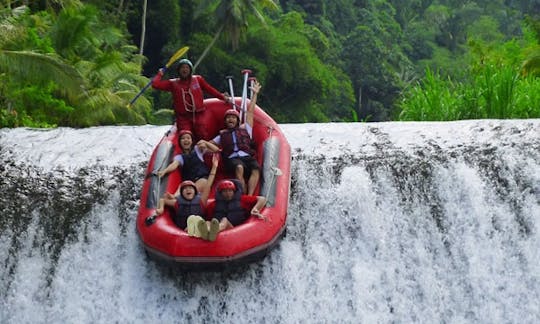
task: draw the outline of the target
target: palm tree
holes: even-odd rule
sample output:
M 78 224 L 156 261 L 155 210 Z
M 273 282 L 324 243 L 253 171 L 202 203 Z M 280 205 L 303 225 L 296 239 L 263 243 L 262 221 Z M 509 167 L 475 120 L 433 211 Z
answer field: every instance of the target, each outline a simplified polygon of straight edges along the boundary
M 526 16 L 525 21 L 530 30 L 535 38 L 536 42 L 532 47 L 527 50 L 527 56 L 523 63 L 521 67 L 521 72 L 523 76 L 540 76 L 540 19 L 536 19 L 530 16 Z
M 50 23 L 45 23 L 41 28 L 42 37 L 47 37 L 53 47 L 41 48 L 31 48 L 26 41 L 29 32 L 34 32 L 23 19 L 28 16 L 25 9 L 13 10 L 10 14 L 0 18 L 0 24 L 4 32 L 0 36 L 0 78 L 6 76 L 22 87 L 29 85 L 54 85 L 56 97 L 75 109 L 69 114 L 68 126 L 87 126 L 99 124 L 129 123 L 136 124 L 144 123 L 151 106 L 149 100 L 140 100 L 134 109 L 125 108 L 127 103 L 147 80 L 140 75 L 140 57 L 134 55 L 136 47 L 123 44 L 123 35 L 118 29 L 105 27 L 99 22 L 96 10 L 88 7 L 64 8 L 54 20 L 44 19 Z M 0 98 L 9 108 L 12 101 L 10 94 L 6 92 L 5 98 Z
M 521 71 L 523 76 L 540 76 L 540 47 L 537 47 L 522 64 Z
M 145 122 L 144 114 L 152 108 L 149 100 L 141 100 L 132 110 L 126 107 L 127 101 L 137 93 L 141 83 L 146 79 L 140 76 L 140 65 L 142 54 L 138 57 L 134 56 L 130 61 L 125 61 L 134 51 L 136 47 L 123 45 L 123 34 L 116 28 L 107 26 L 99 22 L 97 9 L 90 7 L 66 8 L 58 16 L 51 37 L 56 50 L 69 58 L 88 83 L 88 90 L 85 94 L 78 97 L 75 103 L 76 109 L 71 115 L 70 123 L 75 126 L 88 126 L 98 124 L 114 124 L 119 123 L 140 124 Z
M 195 16 L 199 16 L 202 12 L 209 9 L 214 11 L 215 15 L 215 19 L 218 28 L 212 40 L 205 49 L 195 64 L 195 69 L 208 53 L 222 33 L 225 32 L 230 38 L 233 51 L 237 49 L 239 44 L 241 34 L 248 27 L 247 22 L 248 15 L 251 13 L 260 21 L 264 24 L 265 22 L 263 15 L 259 11 L 257 7 L 269 8 L 275 10 L 279 8 L 277 4 L 272 0 L 204 0 L 199 3 Z
M 13 10 L 11 15 L 4 16 L 0 23 L 4 31 L 0 37 L 0 73 L 5 73 L 14 79 L 23 80 L 28 83 L 39 84 L 45 84 L 52 81 L 58 85 L 61 92 L 65 95 L 72 98 L 79 96 L 84 86 L 84 79 L 80 73 L 69 63 L 54 53 L 41 53 L 33 50 L 21 49 L 17 41 L 24 39 L 28 32 L 27 28 L 19 22 L 19 16 L 23 16 L 29 8 L 25 7 L 20 7 Z

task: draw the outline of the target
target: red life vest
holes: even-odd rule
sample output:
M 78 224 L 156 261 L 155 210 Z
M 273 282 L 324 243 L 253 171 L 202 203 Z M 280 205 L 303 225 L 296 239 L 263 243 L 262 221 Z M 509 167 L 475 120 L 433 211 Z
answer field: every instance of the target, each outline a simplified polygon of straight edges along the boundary
M 222 148 L 222 153 L 224 157 L 228 157 L 234 152 L 243 151 L 247 153 L 253 157 L 255 153 L 253 146 L 253 142 L 249 134 L 245 128 L 241 127 L 237 127 L 233 129 L 227 129 L 220 131 L 220 141 Z M 237 149 L 235 151 L 235 142 L 233 139 L 233 132 L 235 135 L 236 141 L 236 145 Z
M 175 79 L 171 80 L 173 89 L 172 93 L 176 112 L 179 114 L 191 113 L 192 111 L 199 112 L 205 110 L 205 107 L 203 102 L 204 98 L 202 89 L 198 80 L 199 76 L 194 74 L 189 81 L 179 79 Z

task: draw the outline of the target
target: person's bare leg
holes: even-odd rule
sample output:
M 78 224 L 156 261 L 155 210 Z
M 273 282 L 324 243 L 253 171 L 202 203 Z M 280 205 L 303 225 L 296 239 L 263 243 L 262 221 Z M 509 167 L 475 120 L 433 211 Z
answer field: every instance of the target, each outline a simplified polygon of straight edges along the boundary
M 206 178 L 199 178 L 195 183 L 197 190 L 198 194 L 199 193 L 203 192 L 208 182 Z
M 245 193 L 246 193 L 246 184 L 244 178 L 244 169 L 242 165 L 237 165 L 235 169 L 235 173 L 236 179 L 238 179 L 240 181 L 242 188 L 242 192 Z
M 229 222 L 227 218 L 222 218 L 219 225 L 219 230 L 220 232 L 227 229 L 232 228 L 233 228 L 233 225 Z
M 161 215 L 164 211 L 164 205 L 165 205 L 163 197 L 162 199 L 161 197 L 158 203 L 158 205 L 156 209 L 156 213 L 157 215 Z
M 248 195 L 253 195 L 255 191 L 255 189 L 258 183 L 260 176 L 260 171 L 258 170 L 252 170 L 250 177 L 248 181 Z

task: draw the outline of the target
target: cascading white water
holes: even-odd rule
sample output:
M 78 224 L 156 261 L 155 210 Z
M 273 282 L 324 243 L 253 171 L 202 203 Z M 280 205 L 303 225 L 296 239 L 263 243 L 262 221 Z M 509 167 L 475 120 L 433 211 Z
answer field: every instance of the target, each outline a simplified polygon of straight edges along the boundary
M 293 148 L 293 176 L 287 235 L 263 261 L 223 272 L 187 273 L 161 267 L 146 258 L 134 228 L 140 187 L 149 155 L 166 127 L 99 127 L 87 129 L 30 130 L 26 129 L 0 130 L 0 323 L 122 323 L 155 322 L 309 323 L 436 322 L 532 323 L 540 321 L 540 120 L 502 121 L 489 120 L 442 123 L 311 124 L 281 125 Z

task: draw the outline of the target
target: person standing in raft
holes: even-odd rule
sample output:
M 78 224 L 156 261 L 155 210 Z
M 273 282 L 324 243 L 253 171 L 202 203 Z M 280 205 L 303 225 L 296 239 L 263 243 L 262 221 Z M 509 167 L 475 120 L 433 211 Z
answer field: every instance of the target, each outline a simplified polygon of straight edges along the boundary
M 265 197 L 261 196 L 243 195 L 237 179 L 232 179 L 230 180 L 224 180 L 218 183 L 215 196 L 215 200 L 210 202 L 207 207 L 208 215 L 213 215 L 212 221 L 219 220 L 219 232 L 239 225 L 246 221 L 250 214 L 262 219 L 266 219 L 260 212 L 265 205 L 267 201 Z
M 203 116 L 206 108 L 203 101 L 205 93 L 227 102 L 231 101 L 229 95 L 225 93 L 221 93 L 209 84 L 206 81 L 201 75 L 193 75 L 193 65 L 191 61 L 187 59 L 181 59 L 178 64 L 177 69 L 179 78 L 166 80 L 162 80 L 164 72 L 161 68 L 152 81 L 152 87 L 159 90 L 171 92 L 173 97 L 173 102 L 176 118 L 176 123 L 177 129 L 184 129 L 193 132 L 197 140 L 202 139 L 208 140 L 214 134 L 208 134 L 208 127 L 202 121 L 204 120 Z
M 240 181 L 242 190 L 249 195 L 253 195 L 260 177 L 260 167 L 255 157 L 256 152 L 253 148 L 252 134 L 253 130 L 254 112 L 257 99 L 257 95 L 260 90 L 261 86 L 259 82 L 256 81 L 250 89 L 254 92 L 246 113 L 245 123 L 240 126 L 240 116 L 238 111 L 234 109 L 230 109 L 225 112 L 224 119 L 225 129 L 221 130 L 219 135 L 209 142 L 222 148 L 222 155 L 224 159 L 226 171 L 232 174 Z M 248 177 L 247 191 L 244 177 Z M 211 151 L 215 147 L 209 147 Z
M 178 135 L 178 145 L 181 149 L 182 153 L 174 156 L 173 161 L 164 169 L 157 172 L 158 176 L 161 177 L 179 168 L 181 169 L 182 179 L 185 180 L 189 180 L 195 183 L 198 192 L 203 192 L 207 184 L 210 171 L 204 161 L 204 156 L 205 152 L 219 150 L 216 146 L 207 141 L 201 140 L 195 146 L 192 132 L 188 130 L 181 130 Z
M 205 221 L 205 211 L 209 195 L 216 173 L 219 161 L 219 156 L 215 153 L 212 159 L 212 168 L 210 171 L 207 185 L 202 192 L 198 191 L 196 185 L 190 180 L 183 181 L 179 186 L 177 193 L 173 194 L 166 192 L 164 197 L 159 200 L 156 214 L 161 215 L 164 211 L 165 206 L 174 208 L 173 221 L 179 227 L 187 231 L 188 235 L 211 241 L 215 240 L 220 227 L 218 219 L 213 219 L 210 221 Z

